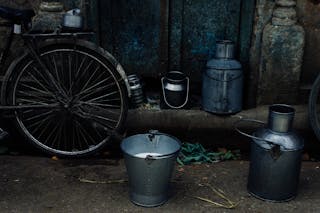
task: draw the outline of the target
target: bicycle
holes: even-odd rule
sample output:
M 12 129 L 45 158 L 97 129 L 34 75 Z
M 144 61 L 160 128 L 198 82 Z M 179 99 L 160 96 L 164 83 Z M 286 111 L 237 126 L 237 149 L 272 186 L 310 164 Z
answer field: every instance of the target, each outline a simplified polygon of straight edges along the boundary
M 26 47 L 24 53 L 19 57 L 12 60 L 9 67 L 5 72 L 1 89 L 1 101 L 0 110 L 9 112 L 23 136 L 36 147 L 49 154 L 60 156 L 84 156 L 92 154 L 100 150 L 116 135 L 120 133 L 123 128 L 128 108 L 128 98 L 130 91 L 126 74 L 122 67 L 111 54 L 84 38 L 95 34 L 90 31 L 65 31 L 59 28 L 52 33 L 32 32 L 29 26 L 32 18 L 35 14 L 33 10 L 19 10 L 0 6 L 0 17 L 8 20 L 9 24 L 1 25 L 11 27 L 11 32 L 0 61 L 1 68 L 7 59 L 14 33 L 20 34 Z M 14 32 L 21 27 L 23 32 Z
M 313 130 L 319 141 L 320 139 L 320 110 L 319 106 L 320 98 L 319 93 L 320 95 L 320 75 L 318 75 L 312 86 L 311 91 L 309 96 L 308 109 L 308 114 L 310 123 Z

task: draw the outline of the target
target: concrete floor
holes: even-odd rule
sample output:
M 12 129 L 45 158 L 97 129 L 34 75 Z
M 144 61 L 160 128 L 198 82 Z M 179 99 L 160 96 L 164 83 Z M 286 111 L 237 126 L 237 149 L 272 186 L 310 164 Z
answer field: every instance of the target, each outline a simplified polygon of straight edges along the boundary
M 173 195 L 168 202 L 159 207 L 150 209 L 137 206 L 130 202 L 128 194 L 128 183 L 104 183 L 110 180 L 127 180 L 126 172 L 123 159 L 109 159 L 105 158 L 93 159 L 77 159 L 71 160 L 53 159 L 41 157 L 2 155 L 0 159 L 0 212 L 230 212 L 320 212 L 320 167 L 320 163 L 312 162 L 304 162 L 302 167 L 299 193 L 294 201 L 283 203 L 273 203 L 261 201 L 249 195 L 246 189 L 247 176 L 249 163 L 245 161 L 230 161 L 213 164 L 208 164 L 185 166 L 176 166 L 175 174 L 173 180 Z M 193 196 L 200 196 L 218 202 L 223 201 L 206 187 L 201 185 L 207 183 L 224 191 L 229 198 L 240 204 L 233 210 L 217 208 L 205 202 L 193 198 Z

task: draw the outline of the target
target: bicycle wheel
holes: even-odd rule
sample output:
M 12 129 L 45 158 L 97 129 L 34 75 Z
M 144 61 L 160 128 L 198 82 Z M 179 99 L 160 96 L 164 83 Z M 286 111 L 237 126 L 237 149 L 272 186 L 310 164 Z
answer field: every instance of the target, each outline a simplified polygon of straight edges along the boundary
M 313 84 L 310 94 L 309 98 L 308 111 L 309 120 L 312 128 L 314 132 L 318 139 L 319 141 L 320 139 L 320 75 L 318 75 L 318 76 Z
M 82 156 L 94 153 L 101 149 L 104 145 L 110 141 L 111 137 L 122 129 L 127 114 L 127 91 L 123 76 L 117 70 L 117 64 L 112 56 L 99 49 L 89 42 L 85 41 L 65 41 L 47 45 L 40 49 L 40 58 L 49 72 L 44 72 L 44 68 L 28 54 L 16 65 L 8 78 L 9 84 L 9 100 L 12 105 L 44 105 L 42 107 L 15 110 L 15 119 L 19 128 L 29 141 L 37 147 L 48 153 L 61 156 Z

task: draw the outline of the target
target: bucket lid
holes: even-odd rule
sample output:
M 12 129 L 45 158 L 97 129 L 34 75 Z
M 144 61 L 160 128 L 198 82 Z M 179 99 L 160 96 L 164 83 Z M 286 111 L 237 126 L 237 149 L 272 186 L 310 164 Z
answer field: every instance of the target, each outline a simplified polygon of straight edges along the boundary
M 136 157 L 141 158 L 145 158 L 149 155 L 160 156 L 167 156 L 175 154 L 180 151 L 181 146 L 181 142 L 176 138 L 170 135 L 156 131 L 152 130 L 145 134 L 139 134 L 128 137 L 123 140 L 121 144 L 121 148 L 124 153 Z

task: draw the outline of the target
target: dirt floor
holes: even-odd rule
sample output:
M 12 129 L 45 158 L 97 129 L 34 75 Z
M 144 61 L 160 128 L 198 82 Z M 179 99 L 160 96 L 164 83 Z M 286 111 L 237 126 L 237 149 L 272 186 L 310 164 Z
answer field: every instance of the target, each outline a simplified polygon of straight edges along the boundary
M 304 162 L 302 167 L 299 193 L 295 200 L 284 203 L 273 203 L 261 201 L 248 194 L 246 186 L 249 163 L 245 161 L 230 161 L 208 164 L 185 166 L 176 166 L 175 172 L 172 182 L 172 196 L 164 205 L 154 208 L 144 208 L 135 205 L 129 201 L 127 177 L 123 159 L 108 159 L 104 158 L 94 159 L 79 159 L 71 160 L 53 159 L 41 157 L 2 155 L 0 159 L 0 212 L 230 212 L 320 212 L 320 167 L 320 163 L 310 162 Z M 195 198 L 197 196 L 210 199 L 217 202 L 224 201 L 203 184 L 209 184 L 215 188 L 223 190 L 229 199 L 238 203 L 234 210 L 219 208 Z M 105 183 L 114 179 L 118 183 Z

